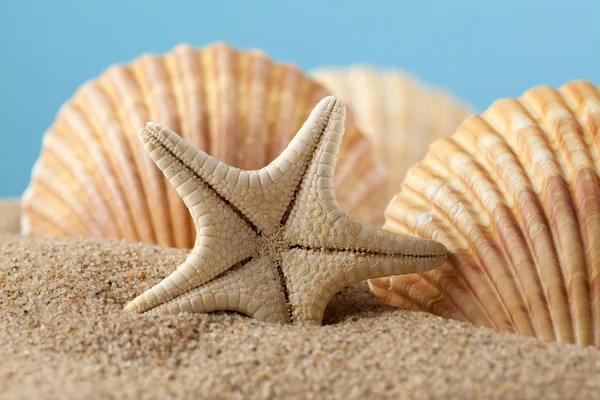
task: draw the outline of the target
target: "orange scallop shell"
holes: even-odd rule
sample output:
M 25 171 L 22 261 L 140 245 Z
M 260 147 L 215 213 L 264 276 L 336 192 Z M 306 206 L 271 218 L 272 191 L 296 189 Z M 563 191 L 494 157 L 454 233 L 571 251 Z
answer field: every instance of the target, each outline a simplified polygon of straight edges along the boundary
M 378 279 L 370 282 L 374 294 L 387 303 L 414 310 L 422 310 L 492 328 L 546 340 L 600 346 L 600 90 L 587 81 L 572 81 L 557 90 L 544 86 L 533 88 L 517 99 L 500 99 L 481 115 L 468 118 L 452 137 L 435 142 L 423 160 L 409 170 L 401 190 L 387 207 L 385 228 L 395 232 L 436 240 L 446 245 L 451 254 L 443 266 L 429 273 Z

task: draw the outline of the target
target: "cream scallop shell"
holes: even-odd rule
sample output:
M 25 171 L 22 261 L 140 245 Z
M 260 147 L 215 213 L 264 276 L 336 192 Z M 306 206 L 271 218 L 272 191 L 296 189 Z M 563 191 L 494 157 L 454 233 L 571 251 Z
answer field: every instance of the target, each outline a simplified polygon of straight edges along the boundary
M 471 112 L 470 107 L 455 98 L 444 90 L 427 85 L 407 73 L 394 69 L 384 70 L 369 66 L 354 65 L 347 68 L 321 68 L 313 71 L 312 75 L 335 95 L 340 97 L 353 109 L 358 127 L 373 143 L 377 157 L 389 172 L 388 185 L 386 189 L 386 200 L 389 201 L 398 191 L 407 170 L 424 156 L 429 145 L 435 140 L 453 134 L 458 126 Z
M 446 245 L 451 254 L 443 266 L 429 273 L 373 280 L 370 284 L 375 295 L 387 303 L 410 309 L 427 311 L 446 317 L 470 321 L 475 324 L 547 340 L 600 346 L 600 187 L 598 177 L 600 169 L 600 90 L 587 81 L 572 81 L 557 90 L 543 86 L 531 89 L 518 99 L 500 99 L 481 115 L 468 118 L 452 137 L 435 142 L 424 159 L 409 171 L 400 191 L 386 209 L 386 229 L 436 240 Z
M 44 136 L 41 153 L 32 173 L 31 182 L 23 198 L 22 229 L 26 236 L 88 236 L 118 238 L 179 247 L 192 247 L 196 235 L 189 213 L 181 199 L 144 151 L 138 133 L 147 121 L 159 122 L 180 133 L 186 140 L 228 164 L 245 169 L 259 169 L 279 155 L 316 105 L 329 92 L 292 65 L 274 62 L 259 50 L 236 50 L 223 42 L 198 49 L 182 44 L 165 55 L 144 55 L 128 64 L 112 66 L 99 77 L 84 84 L 61 109 L 56 120 Z M 336 194 L 343 208 L 351 214 L 372 221 L 378 215 L 382 216 L 385 204 L 381 189 L 385 186 L 384 174 L 375 166 L 368 140 L 355 129 L 350 117 L 336 173 Z

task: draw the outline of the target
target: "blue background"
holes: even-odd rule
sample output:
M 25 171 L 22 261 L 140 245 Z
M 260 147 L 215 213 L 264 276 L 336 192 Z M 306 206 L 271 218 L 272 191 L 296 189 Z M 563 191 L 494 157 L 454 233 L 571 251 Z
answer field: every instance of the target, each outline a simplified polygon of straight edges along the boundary
M 584 78 L 600 84 L 600 0 L 513 0 L 363 1 L 256 1 L 142 1 L 82 0 L 62 1 L 0 0 L 0 196 L 19 196 L 28 184 L 31 168 L 38 155 L 43 132 L 51 123 L 60 106 L 86 80 L 96 76 L 112 63 L 129 61 L 144 52 L 165 52 L 181 41 L 200 46 L 219 40 L 227 40 L 235 46 L 263 48 L 275 59 L 295 62 L 304 69 L 330 64 L 368 63 L 383 67 L 399 67 L 416 74 L 425 81 L 447 88 L 482 111 L 496 98 L 519 95 L 530 86 L 541 84 L 559 86 L 569 79 Z

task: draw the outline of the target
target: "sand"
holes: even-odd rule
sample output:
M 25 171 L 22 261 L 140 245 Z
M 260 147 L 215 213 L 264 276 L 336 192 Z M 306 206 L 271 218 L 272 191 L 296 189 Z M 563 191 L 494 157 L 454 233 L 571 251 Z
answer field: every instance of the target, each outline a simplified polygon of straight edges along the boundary
M 1 254 L 0 275 L 0 399 L 37 398 L 208 398 L 212 399 L 271 398 L 345 399 L 354 398 L 474 398 L 528 398 L 535 399 L 600 398 L 600 352 L 593 348 L 547 343 L 444 319 L 423 313 L 409 312 L 381 305 L 369 295 L 365 283 L 349 288 L 334 297 L 328 307 L 323 327 L 304 327 L 267 324 L 233 313 L 217 313 L 200 315 L 148 316 L 121 312 L 123 305 L 161 279 L 185 258 L 186 251 L 118 241 L 76 238 L 55 240 L 19 238 L 9 223 L 0 238 Z M 0 221 L 17 220 L 15 205 L 0 206 Z
M 19 199 L 12 199 L 4 200 L 0 199 L 0 235 L 4 235 L 17 234 L 20 232 L 20 206 Z

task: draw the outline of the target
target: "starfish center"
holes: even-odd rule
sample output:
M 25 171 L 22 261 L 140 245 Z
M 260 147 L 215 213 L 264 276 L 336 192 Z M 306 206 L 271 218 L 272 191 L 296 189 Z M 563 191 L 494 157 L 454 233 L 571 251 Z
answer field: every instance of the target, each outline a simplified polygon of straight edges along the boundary
M 261 238 L 262 240 L 260 248 L 260 254 L 268 254 L 273 260 L 277 261 L 281 259 L 281 255 L 284 250 L 288 249 L 289 245 L 286 241 L 285 242 L 283 228 L 279 228 L 275 233 L 268 235 L 262 235 Z

